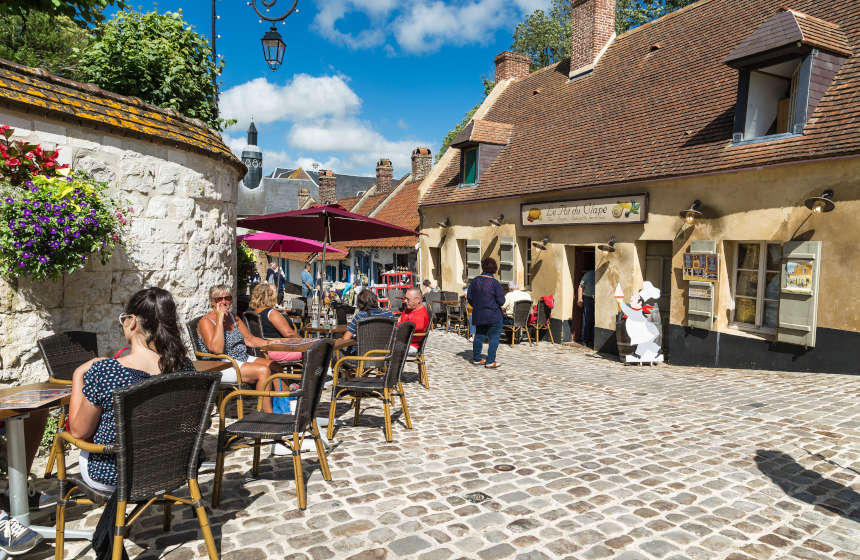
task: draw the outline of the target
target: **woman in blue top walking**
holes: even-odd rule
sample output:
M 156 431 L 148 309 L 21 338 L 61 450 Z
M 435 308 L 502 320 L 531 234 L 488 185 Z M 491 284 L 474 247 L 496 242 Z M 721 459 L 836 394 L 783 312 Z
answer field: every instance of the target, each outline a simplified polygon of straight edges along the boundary
M 504 303 L 504 294 L 501 284 L 493 277 L 498 269 L 496 261 L 491 258 L 481 260 L 482 274 L 476 277 L 470 282 L 467 293 L 467 299 L 473 308 L 471 318 L 476 330 L 473 340 L 473 365 L 483 365 L 487 368 L 498 368 L 500 364 L 496 363 L 496 353 L 502 328 L 503 315 L 501 307 Z M 482 348 L 484 339 L 488 339 L 488 350 L 486 359 L 482 359 Z

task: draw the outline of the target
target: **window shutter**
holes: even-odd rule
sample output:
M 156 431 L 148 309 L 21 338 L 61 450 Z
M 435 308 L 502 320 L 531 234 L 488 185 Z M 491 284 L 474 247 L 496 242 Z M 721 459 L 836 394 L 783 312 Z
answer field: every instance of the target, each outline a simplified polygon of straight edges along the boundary
M 500 276 L 500 281 L 506 283 L 514 282 L 514 239 L 510 237 L 502 237 L 500 243 L 500 268 L 499 272 Z
M 481 274 L 481 240 L 469 239 L 466 243 L 466 277 L 468 281 Z
M 817 320 L 818 283 L 821 254 L 821 242 L 817 241 L 787 242 L 783 245 L 781 272 L 781 286 L 779 304 L 779 318 L 777 334 L 777 341 L 809 347 L 815 347 Z
M 707 330 L 712 330 L 714 314 L 714 286 L 711 282 L 690 281 L 688 289 L 688 298 L 687 321 L 689 326 Z

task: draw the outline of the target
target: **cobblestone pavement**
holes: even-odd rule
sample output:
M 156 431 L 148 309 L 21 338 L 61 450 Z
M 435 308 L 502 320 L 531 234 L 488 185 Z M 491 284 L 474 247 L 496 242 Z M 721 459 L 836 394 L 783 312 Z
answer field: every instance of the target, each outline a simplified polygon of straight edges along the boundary
M 366 411 L 359 427 L 340 427 L 329 455 L 333 482 L 324 482 L 311 453 L 304 460 L 309 479 L 307 511 L 297 510 L 290 457 L 266 458 L 259 479 L 249 481 L 250 450 L 229 455 L 222 506 L 210 513 L 222 559 L 295 558 L 542 559 L 547 558 L 798 559 L 860 559 L 860 377 L 691 368 L 624 366 L 577 348 L 546 344 L 500 348 L 501 370 L 478 369 L 468 364 L 465 339 L 436 331 L 429 342 L 430 391 L 417 384 L 412 369 L 405 380 L 414 429 L 395 423 L 393 444 L 383 443 L 380 405 Z M 162 532 L 160 510 L 146 513 L 131 534 L 128 552 L 141 558 L 196 558 L 205 555 L 194 518 L 176 507 L 173 533 Z M 70 511 L 71 526 L 94 526 L 98 515 L 80 506 Z M 93 556 L 79 540 L 66 544 L 67 558 Z M 211 491 L 211 472 L 201 476 L 204 498 Z M 35 558 L 50 558 L 54 549 L 44 544 Z M 36 521 L 51 522 L 43 512 Z

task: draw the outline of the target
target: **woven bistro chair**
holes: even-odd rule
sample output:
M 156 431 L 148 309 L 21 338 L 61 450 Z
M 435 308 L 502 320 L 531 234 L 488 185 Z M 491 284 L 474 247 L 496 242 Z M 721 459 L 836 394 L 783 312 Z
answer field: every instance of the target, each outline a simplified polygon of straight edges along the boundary
M 359 424 L 361 398 L 377 398 L 383 400 L 384 410 L 384 428 L 386 442 L 392 442 L 391 407 L 392 397 L 400 397 L 406 428 L 413 429 L 407 405 L 404 389 L 400 378 L 407 358 L 409 345 L 416 325 L 410 321 L 396 326 L 388 351 L 374 351 L 357 358 L 362 362 L 382 362 L 384 366 L 382 376 L 368 376 L 340 379 L 339 373 L 345 359 L 338 360 L 333 370 L 333 381 L 328 423 L 328 438 L 332 439 L 337 401 L 342 398 L 349 398 L 353 400 L 355 410 L 354 415 L 354 426 Z
M 346 304 L 340 303 L 335 306 L 336 324 L 339 325 L 348 325 L 348 316 L 354 312 L 354 308 Z
M 441 304 L 442 296 L 440 292 L 429 292 L 425 297 L 426 302 L 430 304 L 432 312 L 431 317 L 431 326 L 438 324 L 444 319 L 444 311 Z
M 525 332 L 531 347 L 532 342 L 528 326 L 528 320 L 532 303 L 529 301 L 519 301 L 514 303 L 513 318 L 513 325 L 504 325 L 503 329 L 511 331 L 511 348 L 516 342 L 517 335 L 519 335 L 521 341 L 522 332 Z
M 468 339 L 468 313 L 466 305 L 465 298 L 463 297 L 456 306 L 448 306 L 446 316 L 446 334 L 450 330 L 452 326 L 457 330 L 454 331 L 458 334 L 461 334 L 461 329 L 465 329 Z
M 551 343 L 554 344 L 554 340 L 550 323 L 550 319 L 551 311 L 541 297 L 537 304 L 536 322 L 533 326 L 535 333 L 535 342 L 539 342 L 541 338 L 540 335 L 541 330 L 545 330 L 549 335 Z
M 263 329 L 261 320 L 258 313 L 249 310 L 243 313 L 243 318 L 251 334 L 259 338 L 265 338 L 263 335 Z M 288 368 L 291 368 L 297 365 L 301 365 L 300 361 L 287 361 L 285 362 L 277 362 Z M 268 351 L 256 349 L 265 359 L 269 359 Z
M 350 375 L 362 375 L 378 371 L 378 367 L 374 363 L 367 367 L 365 363 L 358 360 L 357 356 L 365 356 L 368 352 L 381 351 L 387 351 L 390 346 L 396 323 L 395 319 L 387 317 L 370 317 L 357 322 L 356 335 L 355 355 L 346 356 L 343 360 L 343 368 L 348 371 Z
M 403 290 L 399 289 L 393 289 L 388 291 L 389 306 L 390 310 L 394 313 L 401 313 L 403 306 L 403 300 L 404 294 Z
M 196 513 L 209 558 L 215 560 L 218 556 L 197 480 L 200 451 L 209 420 L 209 411 L 214 403 L 219 385 L 220 373 L 183 372 L 158 375 L 134 385 L 115 390 L 113 396 L 117 443 L 109 445 L 94 444 L 74 438 L 67 432 L 61 432 L 61 447 L 68 443 L 91 453 L 106 453 L 116 455 L 118 475 L 117 502 L 112 559 L 121 559 L 122 540 L 127 536 L 129 528 L 147 508 L 156 503 L 164 504 L 164 530 L 170 530 L 172 504 L 190 505 Z M 67 475 L 64 455 L 60 454 L 58 460 L 59 497 L 56 512 L 56 559 L 62 560 L 66 509 L 77 504 L 104 505 L 113 494 L 88 487 L 80 477 Z M 190 498 L 177 497 L 174 492 L 188 484 Z M 134 510 L 126 516 L 127 504 L 136 504 Z
M 38 348 L 48 373 L 48 382 L 71 386 L 74 371 L 77 367 L 98 355 L 98 345 L 96 333 L 85 331 L 71 331 L 63 333 L 55 334 L 37 341 Z M 50 478 L 59 450 L 59 436 L 55 434 L 43 478 Z M 58 426 L 64 426 L 68 412 L 68 408 L 65 404 L 61 409 Z
M 425 349 L 430 332 L 429 325 L 428 330 L 423 333 L 415 333 L 412 337 L 420 337 L 420 343 L 417 352 L 411 355 L 407 354 L 407 362 L 416 363 L 419 375 L 419 382 L 423 384 L 425 388 L 429 389 L 429 380 L 427 372 L 425 356 Z
M 208 352 L 206 348 L 201 346 L 198 337 L 198 325 L 203 316 L 200 316 L 186 323 L 187 330 L 195 356 L 196 357 L 203 360 L 214 360 L 229 361 L 236 373 L 237 383 L 226 383 L 222 382 L 219 392 L 218 402 L 221 403 L 225 395 L 231 391 L 240 388 L 244 382 L 243 382 L 239 364 L 233 358 L 226 354 L 216 354 Z M 243 414 L 243 403 L 240 397 L 237 406 L 237 414 L 238 418 L 242 418 Z
M 235 449 L 253 447 L 252 477 L 259 473 L 260 449 L 264 442 L 284 445 L 292 451 L 298 505 L 300 509 L 306 509 L 306 495 L 301 460 L 302 445 L 305 438 L 310 437 L 314 440 L 323 478 L 327 481 L 332 480 L 316 419 L 316 414 L 333 350 L 333 342 L 329 339 L 319 339 L 307 350 L 303 358 L 304 367 L 301 377 L 301 389 L 297 391 L 272 391 L 267 389 L 275 380 L 292 378 L 285 374 L 274 374 L 268 377 L 264 386 L 267 390 L 239 390 L 227 396 L 220 406 L 220 413 L 216 465 L 212 498 L 212 507 L 219 507 L 224 471 L 225 452 Z M 241 395 L 258 397 L 257 410 L 226 426 L 225 412 L 228 401 Z M 298 397 L 296 411 L 293 415 L 262 412 L 263 397 Z

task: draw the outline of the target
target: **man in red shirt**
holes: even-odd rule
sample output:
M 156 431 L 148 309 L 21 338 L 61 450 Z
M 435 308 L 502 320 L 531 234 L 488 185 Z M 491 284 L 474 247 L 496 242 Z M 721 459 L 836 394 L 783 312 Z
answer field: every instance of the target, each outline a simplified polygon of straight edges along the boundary
M 413 287 L 407 290 L 404 296 L 405 307 L 400 317 L 398 324 L 406 322 L 413 322 L 416 326 L 409 350 L 410 355 L 416 354 L 424 337 L 415 335 L 424 334 L 427 332 L 430 321 L 429 316 L 425 307 L 422 302 L 422 295 L 420 289 Z

